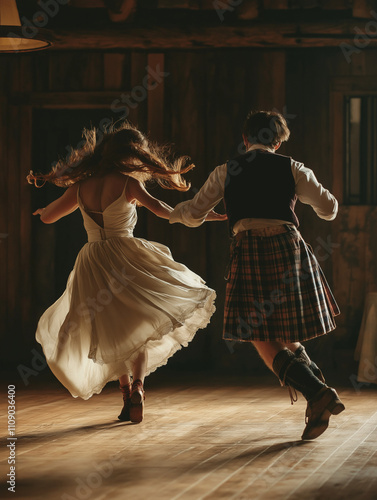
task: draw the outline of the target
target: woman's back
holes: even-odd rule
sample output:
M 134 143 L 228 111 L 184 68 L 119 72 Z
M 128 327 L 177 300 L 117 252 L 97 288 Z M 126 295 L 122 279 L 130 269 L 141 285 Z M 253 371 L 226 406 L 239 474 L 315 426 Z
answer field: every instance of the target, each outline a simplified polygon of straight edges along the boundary
M 80 197 L 84 205 L 88 211 L 98 212 L 102 212 L 121 195 L 128 177 L 122 174 L 116 173 L 112 173 L 102 177 L 91 177 L 85 180 L 80 183 Z
M 88 241 L 97 241 L 117 237 L 132 236 L 137 220 L 137 214 L 135 208 L 135 204 L 128 201 L 126 192 L 128 187 L 134 179 L 131 179 L 127 176 L 120 174 L 110 174 L 102 177 L 93 177 L 79 183 L 77 191 L 77 199 L 83 218 L 85 228 L 88 234 Z

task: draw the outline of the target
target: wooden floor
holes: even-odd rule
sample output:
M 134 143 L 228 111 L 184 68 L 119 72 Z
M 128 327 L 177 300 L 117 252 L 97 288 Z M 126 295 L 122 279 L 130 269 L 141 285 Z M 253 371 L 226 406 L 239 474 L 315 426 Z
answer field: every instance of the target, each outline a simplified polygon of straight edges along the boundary
M 224 380 L 213 378 L 178 379 L 174 377 L 147 384 L 146 416 L 142 424 L 121 423 L 116 418 L 120 409 L 120 395 L 115 385 L 109 385 L 102 394 L 85 401 L 74 399 L 59 385 L 17 387 L 17 459 L 16 494 L 12 496 L 6 489 L 4 470 L 8 472 L 6 444 L 2 444 L 1 498 L 60 500 L 84 499 L 97 500 L 132 500 L 263 499 L 377 499 L 377 389 L 367 389 L 358 393 L 350 387 L 339 391 L 347 410 L 330 421 L 329 430 L 314 442 L 302 442 L 300 438 L 304 425 L 305 401 L 301 398 L 294 406 L 290 405 L 287 392 L 271 378 L 261 381 L 255 378 Z M 2 437 L 7 437 L 3 424 Z M 3 403 L 2 414 L 7 411 Z

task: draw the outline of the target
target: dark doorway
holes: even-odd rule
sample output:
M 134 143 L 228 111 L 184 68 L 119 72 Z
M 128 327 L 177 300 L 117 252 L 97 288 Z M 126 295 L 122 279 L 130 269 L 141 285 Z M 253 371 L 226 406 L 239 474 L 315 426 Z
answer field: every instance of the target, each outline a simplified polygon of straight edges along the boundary
M 74 265 L 78 253 L 87 240 L 80 212 L 78 210 L 52 225 L 43 225 L 36 216 L 33 220 L 33 247 L 32 251 L 33 259 L 33 291 L 36 313 L 40 313 L 57 299 L 65 289 L 68 276 Z M 46 173 L 51 170 L 52 166 L 58 159 L 66 157 L 71 147 L 75 148 L 79 146 L 82 139 L 83 128 L 98 127 L 104 119 L 112 119 L 111 111 L 102 109 L 35 109 L 33 113 L 33 142 L 32 163 L 34 171 Z M 32 189 L 32 201 L 33 211 L 48 204 L 63 194 L 63 189 L 47 183 L 42 189 Z

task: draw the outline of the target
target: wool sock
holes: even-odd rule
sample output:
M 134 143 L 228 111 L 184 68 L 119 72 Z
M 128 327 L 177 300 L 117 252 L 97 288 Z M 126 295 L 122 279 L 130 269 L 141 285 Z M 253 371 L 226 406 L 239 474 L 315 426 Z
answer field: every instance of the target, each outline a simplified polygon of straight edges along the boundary
M 310 400 L 325 386 L 314 374 L 307 364 L 303 361 L 297 358 L 293 352 L 286 348 L 283 348 L 275 357 L 273 361 L 273 369 L 283 385 L 288 385 L 301 392 L 306 400 Z
M 297 358 L 305 362 L 309 367 L 312 371 L 315 376 L 324 383 L 325 383 L 325 379 L 321 370 L 311 359 L 308 355 L 303 345 L 300 345 L 296 350 L 294 353 L 296 357 Z

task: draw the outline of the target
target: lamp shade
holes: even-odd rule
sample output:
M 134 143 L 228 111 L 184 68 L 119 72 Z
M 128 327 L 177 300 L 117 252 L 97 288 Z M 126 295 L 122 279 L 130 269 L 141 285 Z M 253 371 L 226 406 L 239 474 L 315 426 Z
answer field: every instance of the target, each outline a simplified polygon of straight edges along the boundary
M 33 26 L 32 30 L 26 30 L 21 24 L 20 18 L 15 0 L 0 0 L 0 53 L 8 53 L 25 52 L 45 49 L 52 45 L 50 38 L 46 30 Z

